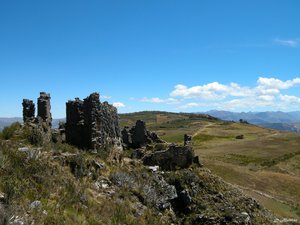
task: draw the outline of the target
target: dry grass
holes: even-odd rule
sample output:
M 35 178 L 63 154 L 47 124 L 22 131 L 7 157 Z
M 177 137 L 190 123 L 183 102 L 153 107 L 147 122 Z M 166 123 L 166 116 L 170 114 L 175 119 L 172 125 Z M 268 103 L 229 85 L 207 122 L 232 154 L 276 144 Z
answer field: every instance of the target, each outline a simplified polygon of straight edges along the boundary
M 202 118 L 192 119 L 181 114 L 172 114 L 168 115 L 164 114 L 163 116 L 159 115 L 157 121 L 151 123 L 150 127 L 153 131 L 157 131 L 162 138 L 168 141 L 182 144 L 184 133 L 193 134 L 193 145 L 196 152 L 204 162 L 205 166 L 228 182 L 239 186 L 246 190 L 248 194 L 260 200 L 263 205 L 275 213 L 279 216 L 295 218 L 300 220 L 300 157 L 299 153 L 300 139 L 300 134 L 295 133 L 281 132 L 252 125 L 219 121 L 210 121 Z M 238 135 L 244 135 L 244 139 L 240 140 L 234 139 Z M 145 121 L 149 120 L 149 114 L 139 115 L 146 117 Z M 156 113 L 150 113 L 153 117 Z M 266 194 L 264 196 L 256 193 Z M 130 120 L 130 115 L 126 118 Z M 272 198 L 266 197 L 267 196 L 272 196 Z

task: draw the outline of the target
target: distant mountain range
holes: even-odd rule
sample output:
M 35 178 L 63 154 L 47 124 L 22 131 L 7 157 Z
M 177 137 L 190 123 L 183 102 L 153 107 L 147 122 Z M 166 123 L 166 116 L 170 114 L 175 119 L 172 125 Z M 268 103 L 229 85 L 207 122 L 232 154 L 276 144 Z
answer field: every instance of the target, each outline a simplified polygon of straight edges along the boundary
M 300 132 L 300 111 L 288 112 L 283 112 L 279 111 L 275 112 L 272 111 L 268 112 L 240 112 L 242 113 L 226 111 L 211 110 L 203 113 L 219 118 L 223 120 L 235 121 L 237 122 L 241 119 L 248 121 L 249 123 L 268 128 L 277 129 L 277 130 L 295 132 Z M 0 132 L 5 126 L 9 126 L 12 123 L 17 121 L 22 123 L 22 118 L 18 117 L 13 118 L 0 118 Z M 65 121 L 65 119 L 53 119 L 53 127 L 57 129 L 59 121 Z
M 18 122 L 23 123 L 23 119 L 21 117 L 5 118 L 1 118 L 0 116 L 0 131 L 4 129 L 3 128 L 10 125 L 15 122 Z M 65 121 L 65 119 L 53 119 L 52 123 L 52 127 L 54 128 L 58 128 L 58 125 L 60 121 Z
M 283 112 L 279 111 L 273 112 L 274 111 L 266 112 L 241 112 L 241 113 L 226 111 L 210 110 L 212 111 L 204 112 L 210 115 L 224 120 L 234 121 L 238 122 L 241 119 L 248 121 L 250 123 L 264 127 L 269 128 L 285 131 L 300 132 L 300 111 L 288 112 Z

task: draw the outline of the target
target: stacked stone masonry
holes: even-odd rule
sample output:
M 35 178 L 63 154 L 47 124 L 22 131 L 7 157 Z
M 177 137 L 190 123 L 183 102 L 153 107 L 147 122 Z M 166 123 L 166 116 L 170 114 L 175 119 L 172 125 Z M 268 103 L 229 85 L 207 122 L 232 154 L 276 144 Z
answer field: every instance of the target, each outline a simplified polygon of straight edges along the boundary
M 25 124 L 26 122 L 31 120 L 35 118 L 35 105 L 32 100 L 27 99 L 23 99 L 23 104 L 22 102 L 23 108 L 23 120 Z
M 73 101 L 68 101 L 66 104 L 66 112 L 67 116 L 66 121 L 66 141 L 71 144 L 77 146 L 81 148 L 90 149 L 108 149 L 114 146 L 121 146 L 121 136 L 119 126 L 119 119 L 116 108 L 106 102 L 102 103 L 100 101 L 100 97 L 99 93 L 92 93 L 92 94 L 83 100 L 83 101 L 77 98 Z
M 47 123 L 50 128 L 52 125 L 52 120 L 51 109 L 50 98 L 51 100 L 50 94 L 48 94 L 44 92 L 40 92 L 40 97 L 38 99 L 38 117 L 40 117 L 43 121 L 43 122 Z

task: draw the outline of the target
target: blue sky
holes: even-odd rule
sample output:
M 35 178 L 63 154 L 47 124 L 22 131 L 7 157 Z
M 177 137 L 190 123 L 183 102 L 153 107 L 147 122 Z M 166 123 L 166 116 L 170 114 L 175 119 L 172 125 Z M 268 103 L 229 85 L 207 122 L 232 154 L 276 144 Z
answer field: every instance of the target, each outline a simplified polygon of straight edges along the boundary
M 149 0 L 90 1 L 66 0 L 39 1 L 4 0 L 0 2 L 0 117 L 22 116 L 21 102 L 24 97 L 36 100 L 40 91 L 50 92 L 52 97 L 52 113 L 55 118 L 65 117 L 65 102 L 76 97 L 83 98 L 95 91 L 100 92 L 102 99 L 118 106 L 120 112 L 129 112 L 145 110 L 154 110 L 198 112 L 213 109 L 221 109 L 235 111 L 254 111 L 277 110 L 287 111 L 300 110 L 300 31 L 299 27 L 300 15 L 300 0 L 209 0 L 205 1 Z

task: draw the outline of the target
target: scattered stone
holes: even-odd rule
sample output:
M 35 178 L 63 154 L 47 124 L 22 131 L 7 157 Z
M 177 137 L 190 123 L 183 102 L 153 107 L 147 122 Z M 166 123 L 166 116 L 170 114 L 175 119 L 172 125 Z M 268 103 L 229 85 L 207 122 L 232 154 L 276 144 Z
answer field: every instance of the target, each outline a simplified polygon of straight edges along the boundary
M 21 147 L 23 148 L 18 148 L 18 151 L 25 153 L 27 155 L 27 159 L 37 160 L 40 157 L 41 153 L 41 148 L 31 149 L 27 147 Z
M 159 170 L 159 166 L 148 166 L 148 169 L 153 172 L 157 172 Z
M 30 208 L 31 210 L 36 209 L 41 207 L 41 202 L 37 200 L 35 201 L 30 204 Z
M 110 183 L 109 179 L 103 177 L 99 178 L 94 184 L 94 187 L 99 191 L 102 189 L 108 189 L 111 185 L 111 181 Z

